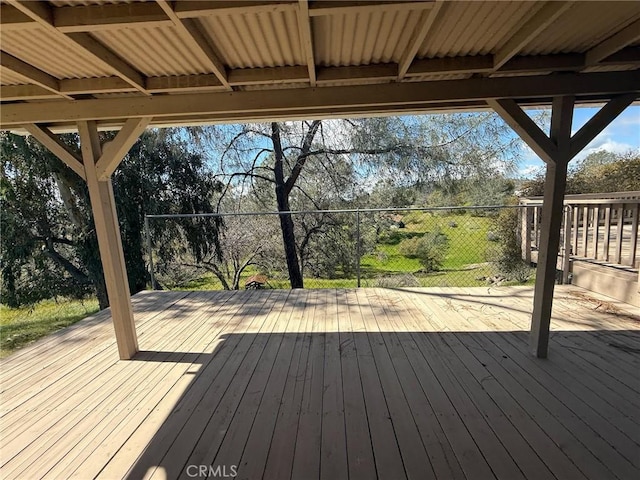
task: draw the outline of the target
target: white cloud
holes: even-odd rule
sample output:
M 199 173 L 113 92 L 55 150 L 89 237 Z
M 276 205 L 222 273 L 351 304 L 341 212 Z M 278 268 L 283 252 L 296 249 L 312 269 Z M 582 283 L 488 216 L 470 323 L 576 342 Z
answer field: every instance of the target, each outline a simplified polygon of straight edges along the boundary
M 600 135 L 576 156 L 574 160 L 581 160 L 585 158 L 589 155 L 598 151 L 602 150 L 618 154 L 624 153 L 635 148 L 634 146 L 627 143 L 617 141 L 612 139 L 607 135 Z
M 544 166 L 542 165 L 526 165 L 526 166 L 518 170 L 518 173 L 520 177 L 530 178 L 540 173 L 544 170 Z

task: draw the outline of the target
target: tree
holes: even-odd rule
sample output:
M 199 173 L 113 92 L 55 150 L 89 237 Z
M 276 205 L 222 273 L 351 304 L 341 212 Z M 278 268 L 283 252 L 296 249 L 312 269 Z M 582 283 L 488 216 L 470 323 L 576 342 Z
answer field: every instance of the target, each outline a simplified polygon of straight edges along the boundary
M 249 191 L 263 199 L 265 207 L 274 205 L 279 214 L 281 233 L 291 288 L 303 288 L 303 276 L 295 223 L 291 214 L 292 201 L 318 207 L 327 191 L 333 191 L 331 204 L 359 199 L 367 187 L 362 185 L 367 177 L 386 182 L 401 178 L 405 185 L 438 180 L 444 184 L 472 175 L 487 176 L 495 174 L 496 168 L 508 170 L 515 161 L 518 142 L 507 135 L 508 129 L 494 114 L 475 115 L 460 114 L 456 115 L 413 117 L 389 117 L 369 119 L 258 124 L 200 130 L 198 141 L 209 146 L 218 155 L 220 176 L 225 179 L 226 191 Z M 323 188 L 314 190 L 306 181 L 308 174 L 314 169 L 322 174 Z M 266 183 L 271 186 L 271 195 L 264 196 Z
M 86 184 L 59 160 L 32 138 L 2 133 L 0 139 L 2 151 L 1 193 L 3 202 L 2 223 L 4 238 L 1 251 L 3 301 L 12 305 L 22 304 L 57 295 L 81 295 L 93 290 L 98 298 L 101 309 L 109 306 Z M 178 131 L 148 131 L 138 140 L 115 173 L 113 179 L 116 202 L 131 293 L 144 289 L 148 279 L 145 266 L 142 232 L 145 214 L 160 213 L 192 213 L 212 210 L 213 198 L 220 189 L 218 182 L 207 173 L 203 157 L 190 150 Z M 169 256 L 185 246 L 199 256 L 215 247 L 217 240 L 217 223 L 202 228 L 190 222 L 168 228 L 156 224 L 153 233 L 165 255 Z M 78 135 L 65 135 L 60 138 L 72 149 L 79 149 Z M 103 142 L 113 138 L 113 133 L 101 133 Z M 178 237 L 185 240 L 177 243 Z
M 621 191 L 631 191 L 640 189 L 640 151 L 631 151 L 621 154 L 600 150 L 591 154 L 568 171 L 566 194 L 597 193 L 603 193 Z M 523 196 L 542 196 L 544 192 L 544 174 L 524 182 L 521 189 Z

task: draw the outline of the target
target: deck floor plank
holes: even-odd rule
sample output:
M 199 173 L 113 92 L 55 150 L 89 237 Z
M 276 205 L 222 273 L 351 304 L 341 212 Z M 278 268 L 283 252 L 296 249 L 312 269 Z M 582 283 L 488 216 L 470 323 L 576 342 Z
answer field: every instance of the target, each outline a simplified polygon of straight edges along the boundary
M 229 475 L 232 464 L 242 479 L 455 479 L 640 479 L 640 380 L 636 374 L 640 361 L 640 310 L 617 302 L 613 307 L 600 308 L 607 299 L 586 297 L 582 289 L 558 286 L 553 314 L 550 358 L 541 361 L 529 355 L 528 340 L 532 293 L 531 287 L 207 292 L 144 292 L 132 300 L 142 350 L 133 361 L 119 362 L 108 311 L 99 313 L 22 350 L 0 362 L 0 478 L 126 478 L 193 478 L 193 467 L 209 466 Z

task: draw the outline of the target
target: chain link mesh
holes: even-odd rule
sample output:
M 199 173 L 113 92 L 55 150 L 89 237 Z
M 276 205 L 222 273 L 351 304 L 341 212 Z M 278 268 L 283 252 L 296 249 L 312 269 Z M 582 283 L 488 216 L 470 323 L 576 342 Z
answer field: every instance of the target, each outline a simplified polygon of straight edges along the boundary
M 306 288 L 401 287 L 462 287 L 509 283 L 514 284 L 532 282 L 534 271 L 522 258 L 519 221 L 521 216 L 517 207 L 453 207 L 433 209 L 384 209 L 350 211 L 290 212 L 295 238 L 295 254 Z M 281 222 L 286 215 L 257 213 L 217 217 L 173 218 L 149 218 L 154 221 L 174 222 L 183 225 L 193 222 L 219 222 L 218 245 L 196 255 L 183 245 L 169 250 L 166 245 L 152 245 L 154 264 L 154 278 L 159 286 L 170 289 L 211 289 L 290 288 L 290 276 L 285 252 Z

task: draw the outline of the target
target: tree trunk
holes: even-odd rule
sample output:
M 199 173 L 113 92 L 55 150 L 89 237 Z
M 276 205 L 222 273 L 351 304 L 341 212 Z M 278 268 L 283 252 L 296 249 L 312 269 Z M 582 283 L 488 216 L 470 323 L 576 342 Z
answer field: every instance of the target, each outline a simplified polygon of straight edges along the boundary
M 285 253 L 289 276 L 290 280 L 291 288 L 304 288 L 303 279 L 297 254 L 293 220 L 290 213 L 284 213 L 279 215 Z M 277 203 L 279 212 L 289 212 L 290 210 L 288 198 L 284 192 L 284 186 L 276 186 Z
M 304 288 L 303 284 L 303 280 L 297 255 L 293 220 L 291 214 L 285 213 L 279 215 L 285 253 L 291 288 Z M 284 151 L 281 144 L 280 133 L 280 128 L 278 123 L 274 122 L 271 124 L 272 130 L 271 136 L 274 148 L 275 160 L 274 170 L 275 186 L 275 191 L 277 202 L 277 207 L 279 212 L 290 212 L 289 197 L 290 187 L 288 190 L 284 175 Z

